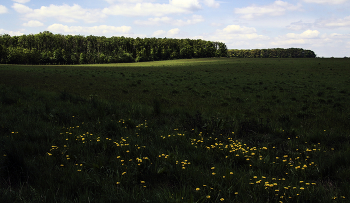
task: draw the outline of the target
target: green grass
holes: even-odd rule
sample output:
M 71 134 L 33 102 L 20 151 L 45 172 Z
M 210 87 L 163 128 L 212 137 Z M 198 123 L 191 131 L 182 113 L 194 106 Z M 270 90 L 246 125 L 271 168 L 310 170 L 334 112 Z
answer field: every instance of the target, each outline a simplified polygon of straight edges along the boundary
M 349 102 L 350 94 L 349 59 L 196 59 L 123 64 L 111 64 L 80 66 L 36 66 L 0 65 L 0 155 L 0 187 L 1 193 L 0 202 L 252 202 L 346 202 L 349 197 L 350 167 L 350 130 L 348 126 L 350 119 Z

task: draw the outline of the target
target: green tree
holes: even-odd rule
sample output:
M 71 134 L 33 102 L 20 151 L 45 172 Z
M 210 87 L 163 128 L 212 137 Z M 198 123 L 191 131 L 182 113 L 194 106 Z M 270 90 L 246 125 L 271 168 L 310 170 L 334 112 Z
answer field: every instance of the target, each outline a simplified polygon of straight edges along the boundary
M 62 50 L 58 48 L 59 49 L 56 49 L 53 53 L 53 62 L 56 64 L 62 64 L 64 63 L 63 59 Z
M 80 53 L 79 62 L 81 64 L 86 64 L 86 54 L 84 53 Z

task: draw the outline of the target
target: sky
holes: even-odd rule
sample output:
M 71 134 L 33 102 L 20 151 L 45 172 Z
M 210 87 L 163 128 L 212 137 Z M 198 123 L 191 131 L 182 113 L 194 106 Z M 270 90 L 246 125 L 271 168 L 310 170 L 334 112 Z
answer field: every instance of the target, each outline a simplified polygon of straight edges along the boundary
M 148 38 L 154 37 L 159 38 L 184 38 L 223 42 L 231 49 L 294 48 L 312 49 L 318 57 L 350 57 L 350 0 L 223 0 L 78 0 L 61 1 L 47 0 L 0 0 L 0 34 L 20 35 L 27 34 L 35 34 L 45 31 L 49 31 L 55 34 L 89 36 L 89 35 L 110 37 L 117 36 Z

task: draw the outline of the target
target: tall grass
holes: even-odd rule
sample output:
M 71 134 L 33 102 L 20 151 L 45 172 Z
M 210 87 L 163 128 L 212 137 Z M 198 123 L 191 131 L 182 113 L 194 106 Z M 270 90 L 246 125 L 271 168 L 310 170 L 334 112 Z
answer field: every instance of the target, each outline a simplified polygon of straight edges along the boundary
M 209 67 L 193 64 L 193 72 L 186 73 L 193 79 L 182 86 L 178 85 L 175 92 L 172 87 L 152 93 L 154 97 L 149 102 L 138 97 L 128 100 L 107 99 L 106 94 L 111 93 L 103 83 L 93 84 L 102 92 L 92 97 L 74 93 L 75 86 L 57 91 L 43 87 L 37 89 L 14 86 L 9 82 L 0 87 L 0 157 L 1 202 L 228 202 L 346 202 L 349 197 L 349 149 L 350 133 L 348 127 L 349 106 L 345 105 L 350 93 L 345 73 L 337 69 L 342 75 L 318 84 L 303 85 L 308 80 L 301 80 L 300 75 L 291 75 L 290 80 L 259 77 L 258 72 L 264 70 L 250 69 L 258 63 L 246 60 L 247 64 L 235 64 L 249 69 L 241 74 L 251 74 L 251 78 L 242 78 L 237 82 L 229 82 L 219 72 L 230 73 L 226 68 L 234 67 L 232 63 L 224 65 L 222 60 L 216 63 L 223 65 L 206 77 L 203 72 L 215 70 Z M 172 83 L 173 78 L 180 75 L 178 67 L 165 67 L 159 77 L 170 78 L 166 83 Z M 158 83 L 155 76 L 151 80 L 143 79 L 140 83 L 145 84 L 141 89 L 151 89 L 151 83 Z M 269 74 L 291 74 L 294 72 L 284 69 Z M 21 78 L 21 70 L 15 72 L 5 72 Z M 71 73 L 60 75 L 56 78 L 67 79 Z M 319 73 L 315 78 L 322 77 L 323 69 L 316 68 Z M 199 93 L 191 95 L 185 92 L 195 89 Z M 259 63 L 269 63 L 272 68 L 277 65 L 268 60 Z M 168 91 L 173 98 L 164 95 L 161 91 Z M 86 67 L 88 74 L 97 70 Z M 131 85 L 126 91 L 131 92 L 136 89 Z M 202 80 L 202 88 L 194 87 Z M 152 73 L 145 69 L 140 75 Z M 302 71 L 301 61 L 296 71 Z M 140 85 L 135 75 L 136 88 Z M 121 71 L 126 75 L 137 73 Z M 221 83 L 217 76 L 227 81 Z M 234 74 L 241 69 L 232 69 Z M 36 81 L 32 80 L 30 84 L 35 86 Z M 233 87 L 222 90 L 226 86 Z M 337 81 L 342 85 L 337 87 Z

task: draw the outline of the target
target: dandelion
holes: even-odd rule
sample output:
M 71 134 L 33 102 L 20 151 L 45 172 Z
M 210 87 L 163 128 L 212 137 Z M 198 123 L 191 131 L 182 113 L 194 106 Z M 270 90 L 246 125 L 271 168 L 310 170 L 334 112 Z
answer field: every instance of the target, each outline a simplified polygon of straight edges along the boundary
M 116 182 L 116 184 L 120 184 L 120 182 Z
M 213 172 L 212 175 L 213 175 L 217 174 Z
M 201 188 L 196 188 L 196 191 L 199 191 L 200 189 Z
M 220 201 L 224 201 L 224 198 L 221 198 Z
M 143 183 L 144 185 L 145 181 L 140 181 L 142 185 Z
M 304 190 L 304 188 L 302 187 L 299 188 L 302 190 Z
M 209 199 L 210 197 L 210 195 L 208 195 L 205 197 Z
M 236 196 L 238 193 L 239 192 L 235 192 Z

